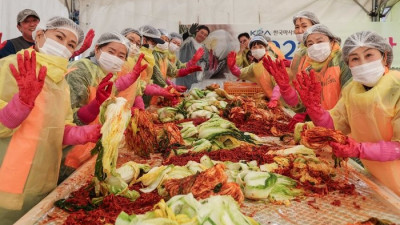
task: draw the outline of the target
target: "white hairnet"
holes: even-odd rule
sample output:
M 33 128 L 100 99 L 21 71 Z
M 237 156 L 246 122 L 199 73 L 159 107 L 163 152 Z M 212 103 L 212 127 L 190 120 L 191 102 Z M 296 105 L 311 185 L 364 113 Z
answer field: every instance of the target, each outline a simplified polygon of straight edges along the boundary
M 388 42 L 382 37 L 376 33 L 371 31 L 362 31 L 353 34 L 346 39 L 343 46 L 342 51 L 342 56 L 344 61 L 348 64 L 348 62 L 349 54 L 355 50 L 360 47 L 367 47 L 374 48 L 378 50 L 383 53 L 387 53 L 387 63 L 389 67 L 390 67 L 393 60 L 393 52 L 392 48 Z
M 336 36 L 332 33 L 331 32 L 325 25 L 320 24 L 316 24 L 308 28 L 306 31 L 303 35 L 303 42 L 305 46 L 306 44 L 306 42 L 309 35 L 315 33 L 319 33 L 323 34 L 336 41 L 337 41 L 339 45 L 341 42 L 341 38 L 337 36 Z
M 35 31 L 32 32 L 32 38 L 36 40 L 36 37 L 37 31 L 42 30 L 59 29 L 63 29 L 71 31 L 76 36 L 78 41 L 78 45 L 82 43 L 84 39 L 84 33 L 82 29 L 73 21 L 67 18 L 63 17 L 56 16 L 51 18 L 47 21 L 45 25 L 41 24 L 40 24 L 36 27 Z
M 160 28 L 157 30 L 159 30 L 161 35 L 159 36 L 167 36 L 169 40 L 170 39 L 171 39 L 170 33 L 165 29 Z
M 249 48 L 251 48 L 253 43 L 257 41 L 261 42 L 265 44 L 265 46 L 268 46 L 268 41 L 262 36 L 260 36 L 256 35 L 258 36 L 253 36 L 249 42 Z
M 130 41 L 121 34 L 117 32 L 105 32 L 107 33 L 103 33 L 99 38 L 96 43 L 96 45 L 100 45 L 112 42 L 115 42 L 123 44 L 126 48 L 129 53 Z
M 153 27 L 149 25 L 145 25 L 141 27 L 140 26 L 139 31 L 142 35 L 143 36 L 150 38 L 151 38 L 156 42 L 160 44 L 164 44 L 164 42 L 161 38 L 161 34 L 160 31 Z
M 171 38 L 170 37 L 171 41 L 173 39 L 177 39 L 181 41 L 182 43 L 183 39 L 181 34 L 180 36 L 180 34 L 175 32 L 171 32 L 170 34 Z
M 141 37 L 142 37 L 141 33 L 137 30 L 133 28 L 126 28 L 122 30 L 121 33 L 122 35 L 126 37 L 129 33 L 134 33 L 140 36 Z
M 317 24 L 321 23 L 320 22 L 316 15 L 313 13 L 309 11 L 301 11 L 299 12 L 295 15 L 293 17 L 293 24 L 295 24 L 296 20 L 299 18 L 304 18 L 309 19 L 312 23 L 313 25 Z

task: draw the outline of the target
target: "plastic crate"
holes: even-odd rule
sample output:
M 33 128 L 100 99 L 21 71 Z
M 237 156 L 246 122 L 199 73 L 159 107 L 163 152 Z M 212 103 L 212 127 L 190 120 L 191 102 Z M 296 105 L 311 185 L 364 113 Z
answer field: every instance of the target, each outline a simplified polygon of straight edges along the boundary
M 241 96 L 245 95 L 246 96 L 253 96 L 258 93 L 263 92 L 262 88 L 256 83 L 240 82 L 224 82 L 224 90 L 229 94 L 237 96 L 239 95 Z

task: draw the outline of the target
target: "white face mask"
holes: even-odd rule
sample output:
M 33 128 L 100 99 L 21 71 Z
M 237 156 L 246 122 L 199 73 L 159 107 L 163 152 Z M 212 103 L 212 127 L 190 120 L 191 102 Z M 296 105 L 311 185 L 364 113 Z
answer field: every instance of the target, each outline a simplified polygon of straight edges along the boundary
M 50 38 L 48 38 L 44 36 L 46 38 L 44 43 L 42 47 L 39 47 L 39 52 L 50 55 L 57 56 L 69 59 L 72 55 L 72 52 L 69 51 L 67 47 Z
M 262 58 L 266 53 L 266 50 L 263 48 L 259 49 L 255 49 L 251 50 L 251 52 L 252 56 L 256 58 L 258 60 Z
M 164 44 L 157 44 L 157 47 L 162 50 L 168 50 L 168 42 L 164 42 Z
M 295 34 L 296 36 L 296 38 L 299 43 L 303 43 L 303 34 L 305 33 L 300 33 L 302 34 Z
M 374 61 L 357 66 L 351 67 L 350 68 L 353 78 L 353 80 L 358 82 L 366 86 L 371 87 L 375 86 L 376 84 L 384 74 L 385 70 L 384 66 L 382 64 L 382 60 L 380 59 Z
M 132 55 L 138 55 L 140 52 L 140 48 L 135 44 L 130 44 L 130 49 L 129 54 Z
M 101 50 L 101 54 L 98 60 L 98 62 L 102 69 L 106 71 L 107 72 L 116 72 L 121 71 L 121 69 L 125 61 L 117 57 L 106 52 L 102 52 Z
M 169 45 L 169 50 L 172 52 L 177 52 L 179 50 L 179 46 L 174 43 L 171 42 Z
M 331 49 L 330 42 L 324 42 L 322 43 L 314 44 L 311 46 L 307 48 L 308 56 L 312 59 L 317 62 L 322 62 L 326 60 L 331 53 Z

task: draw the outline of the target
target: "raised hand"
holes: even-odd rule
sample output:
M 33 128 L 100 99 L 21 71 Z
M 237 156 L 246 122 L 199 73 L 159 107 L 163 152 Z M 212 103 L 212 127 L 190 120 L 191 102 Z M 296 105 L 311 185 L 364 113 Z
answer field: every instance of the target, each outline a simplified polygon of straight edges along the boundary
M 95 33 L 93 29 L 90 29 L 87 34 L 82 45 L 80 49 L 74 52 L 71 57 L 72 58 L 81 54 L 91 47 L 92 42 L 95 35 Z
M 36 70 L 36 52 L 32 50 L 31 56 L 29 55 L 29 51 L 25 49 L 23 57 L 22 54 L 18 54 L 17 57 L 18 66 L 19 72 L 12 63 L 9 66 L 11 71 L 17 82 L 19 89 L 19 97 L 22 102 L 31 107 L 34 107 L 34 102 L 37 97 L 41 91 L 43 87 L 45 80 L 47 69 L 45 66 L 42 66 L 37 75 Z
M 7 41 L 5 41 L 1 43 L 0 44 L 0 51 L 3 47 L 4 49 L 4 47 L 7 43 Z M 2 37 L 2 33 L 0 31 L 0 43 L 1 41 Z

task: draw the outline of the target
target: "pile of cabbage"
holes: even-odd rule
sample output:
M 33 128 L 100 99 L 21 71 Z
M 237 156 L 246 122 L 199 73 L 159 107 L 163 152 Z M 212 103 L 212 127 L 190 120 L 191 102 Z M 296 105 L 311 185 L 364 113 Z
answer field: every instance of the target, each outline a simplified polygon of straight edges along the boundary
M 117 225 L 137 225 L 141 224 L 164 225 L 177 225 L 181 224 L 190 225 L 210 224 L 211 225 L 215 224 L 222 225 L 256 225 L 260 224 L 253 219 L 242 214 L 236 201 L 231 196 L 215 196 L 199 201 L 197 201 L 191 193 L 186 195 L 179 195 L 175 196 L 168 201 L 161 200 L 154 208 L 154 210 L 142 215 L 129 215 L 124 212 L 120 213 L 115 223 Z
M 206 90 L 202 90 L 195 88 L 190 91 L 188 96 L 179 104 L 175 107 L 167 107 L 161 108 L 157 111 L 160 122 L 170 122 L 184 119 L 189 118 L 210 118 L 214 115 L 219 115 L 219 110 L 224 109 L 228 103 L 224 100 L 233 97 L 226 94 L 223 90 L 219 89 L 214 91 Z

